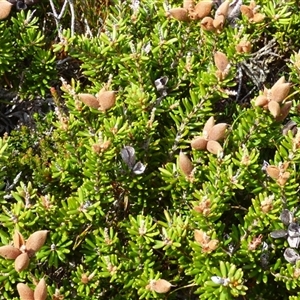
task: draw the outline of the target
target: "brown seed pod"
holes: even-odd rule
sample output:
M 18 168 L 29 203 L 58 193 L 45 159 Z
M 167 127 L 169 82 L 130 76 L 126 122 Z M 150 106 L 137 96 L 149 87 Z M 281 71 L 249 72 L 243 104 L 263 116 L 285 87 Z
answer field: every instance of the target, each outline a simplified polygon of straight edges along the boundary
M 224 72 L 229 64 L 229 62 L 227 56 L 223 53 L 219 51 L 216 51 L 214 55 L 214 61 L 216 66 L 219 71 Z
M 260 13 L 256 13 L 251 20 L 252 22 L 257 23 L 262 22 L 264 20 L 265 16 L 264 14 Z
M 240 43 L 235 47 L 237 52 L 240 53 L 250 53 L 252 48 L 251 43 L 248 41 L 240 41 Z
M 215 121 L 213 116 L 211 116 L 206 122 L 203 129 L 203 134 L 205 138 L 209 138 L 208 137 L 209 132 L 215 124 Z
M 15 270 L 18 272 L 20 272 L 24 270 L 28 267 L 30 261 L 27 253 L 23 253 L 19 255 L 15 260 Z
M 0 1 L 0 20 L 2 20 L 8 17 L 11 11 L 11 9 L 13 5 L 9 2 L 5 0 L 4 1 Z
M 25 241 L 22 235 L 19 231 L 16 230 L 13 237 L 13 241 L 14 247 L 20 249 L 24 244 L 25 246 Z
M 286 102 L 282 105 L 280 109 L 280 113 L 278 117 L 275 118 L 276 121 L 279 122 L 283 121 L 287 116 L 288 115 L 292 105 L 292 101 L 288 101 Z
M 90 94 L 86 93 L 81 93 L 79 94 L 78 95 L 79 99 L 85 104 L 88 106 L 92 108 L 97 109 L 99 108 L 99 103 L 97 99 L 97 98 Z
M 229 7 L 230 1 L 226 0 L 219 6 L 220 7 L 216 10 L 215 17 L 215 18 L 220 15 L 222 15 L 226 18 L 228 14 Z
M 104 111 L 104 112 L 109 109 L 113 107 L 115 105 L 116 99 L 116 93 L 113 91 L 102 91 L 97 95 L 97 99 L 99 103 L 99 110 Z
M 216 141 L 210 140 L 209 140 L 207 144 L 207 150 L 211 153 L 217 155 L 219 155 L 223 150 L 222 146 Z
M 194 138 L 191 142 L 191 147 L 196 150 L 204 150 L 206 149 L 207 141 L 205 138 L 200 136 L 201 137 L 198 137 Z
M 248 6 L 244 5 L 241 5 L 240 9 L 241 13 L 247 17 L 248 19 L 252 19 L 254 16 L 253 10 Z
M 32 234 L 31 234 L 26 243 L 26 249 L 28 253 L 29 257 L 33 256 L 44 244 L 46 240 L 48 231 L 46 230 L 40 230 L 42 231 L 37 231 Z
M 220 123 L 215 125 L 214 125 L 211 130 L 210 130 L 208 135 L 208 139 L 211 140 L 217 141 L 222 140 L 224 139 L 226 130 L 228 126 L 226 123 Z
M 255 102 L 255 106 L 258 106 L 263 107 L 268 104 L 268 100 L 266 96 L 264 95 L 260 95 L 256 98 Z
M 201 229 L 199 230 L 196 229 L 194 232 L 194 237 L 196 242 L 197 242 L 202 246 L 206 244 L 210 241 L 210 239 L 206 233 L 202 230 Z
M 280 114 L 280 106 L 278 102 L 272 100 L 272 102 L 271 100 L 268 104 L 268 108 L 270 112 L 274 117 L 275 118 L 279 116 Z
M 214 240 L 210 240 L 203 251 L 209 252 L 215 250 L 217 247 L 219 243 L 219 241 L 215 239 Z
M 279 176 L 279 177 L 276 181 L 280 186 L 284 186 L 285 185 L 287 181 L 290 176 L 290 172 L 284 172 L 283 174 Z
M 183 8 L 173 8 L 168 11 L 169 15 L 170 15 L 174 18 L 179 21 L 187 22 L 191 20 L 190 19 L 188 15 L 188 10 Z
M 278 179 L 279 177 L 280 171 L 278 167 L 273 165 L 270 165 L 266 167 L 266 171 L 269 176 L 273 179 Z
M 8 245 L 0 247 L 0 256 L 1 256 L 6 259 L 16 259 L 22 252 L 18 249 L 10 245 Z
M 158 279 L 160 280 L 154 280 L 150 283 L 151 289 L 152 290 L 158 293 L 165 293 L 169 292 L 172 286 L 171 283 L 166 280 L 162 279 Z
M 39 282 L 35 289 L 34 294 L 34 300 L 46 300 L 47 296 L 47 290 L 46 283 L 44 278 L 42 278 Z
M 81 276 L 81 281 L 83 284 L 87 284 L 89 281 L 88 277 L 86 273 L 83 273 Z
M 210 17 L 207 17 L 203 18 L 200 24 L 202 29 L 205 30 L 210 31 L 214 31 L 215 29 L 215 27 L 213 25 L 213 19 Z
M 21 300 L 35 300 L 34 298 L 34 294 L 33 290 L 30 289 L 26 284 L 22 283 L 18 283 L 17 285 L 17 289 Z
M 213 25 L 215 28 L 216 29 L 219 31 L 223 29 L 225 21 L 225 16 L 221 15 L 218 15 L 213 21 Z
M 270 91 L 270 94 L 271 100 L 278 102 L 281 102 L 288 96 L 290 89 L 291 86 L 290 83 L 278 83 L 276 82 L 273 86 Z
M 210 14 L 212 8 L 213 2 L 214 1 L 201 1 L 196 5 L 194 10 L 196 14 L 198 19 L 202 19 Z
M 273 208 L 273 199 L 269 197 L 265 198 L 261 203 L 261 207 L 260 205 L 262 212 L 267 213 Z
M 194 7 L 195 5 L 193 0 L 184 0 L 183 3 L 183 8 L 187 10 L 191 10 L 195 8 Z
M 182 152 L 180 152 L 179 157 L 179 166 L 182 172 L 188 177 L 190 176 L 193 170 L 193 165 L 191 161 L 188 157 L 187 155 Z

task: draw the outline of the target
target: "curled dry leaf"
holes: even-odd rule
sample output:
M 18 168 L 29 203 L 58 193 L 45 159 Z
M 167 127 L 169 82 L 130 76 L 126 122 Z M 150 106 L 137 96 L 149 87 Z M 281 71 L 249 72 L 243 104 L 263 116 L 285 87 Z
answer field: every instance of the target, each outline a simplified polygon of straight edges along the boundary
M 222 146 L 216 141 L 212 140 L 209 140 L 207 144 L 207 150 L 211 153 L 217 155 L 219 155 L 223 150 Z
M 179 21 L 187 22 L 191 20 L 190 19 L 188 15 L 188 10 L 183 8 L 173 8 L 168 11 L 169 15 L 170 15 L 174 18 Z
M 6 259 L 16 259 L 22 252 L 18 249 L 10 245 L 8 245 L 0 247 L 0 256 L 1 256 Z
M 153 280 L 150 284 L 152 290 L 158 293 L 165 293 L 169 292 L 172 286 L 171 283 L 166 280 L 162 279 L 158 279 L 160 280 Z
M 34 255 L 44 244 L 46 240 L 48 231 L 46 230 L 40 230 L 42 231 L 37 231 L 32 234 L 31 234 L 26 243 L 26 248 L 30 257 Z
M 42 278 L 39 282 L 35 289 L 34 294 L 34 300 L 46 300 L 47 296 L 47 290 L 46 283 L 44 278 Z
M 28 267 L 29 263 L 30 262 L 29 257 L 27 253 L 23 253 L 19 255 L 15 260 L 15 270 L 18 272 L 20 272 L 24 270 Z
M 4 1 L 0 1 L 0 20 L 2 20 L 8 17 L 11 11 L 11 9 L 13 5 L 9 2 L 5 0 Z
M 188 177 L 190 176 L 193 170 L 193 165 L 191 161 L 188 157 L 187 155 L 182 152 L 180 152 L 179 157 L 179 166 L 183 173 Z
M 21 300 L 35 300 L 34 295 L 33 289 L 32 291 L 26 284 L 22 283 L 18 283 L 17 285 L 17 289 Z
M 86 93 L 82 93 L 78 94 L 79 99 L 85 104 L 90 107 L 96 109 L 100 108 L 99 107 L 99 102 L 96 97 L 90 94 Z
M 97 95 L 97 99 L 99 103 L 99 110 L 104 111 L 108 110 L 114 106 L 116 101 L 116 93 L 113 91 L 102 91 Z
M 209 17 L 204 17 L 206 18 L 203 18 L 200 24 L 202 29 L 205 30 L 210 31 L 214 31 L 215 29 L 214 25 L 213 24 L 213 20 L 214 22 L 213 18 Z
M 217 51 L 214 55 L 214 61 L 216 66 L 219 71 L 224 72 L 227 68 L 229 64 L 229 62 L 227 56 L 223 53 L 219 51 Z

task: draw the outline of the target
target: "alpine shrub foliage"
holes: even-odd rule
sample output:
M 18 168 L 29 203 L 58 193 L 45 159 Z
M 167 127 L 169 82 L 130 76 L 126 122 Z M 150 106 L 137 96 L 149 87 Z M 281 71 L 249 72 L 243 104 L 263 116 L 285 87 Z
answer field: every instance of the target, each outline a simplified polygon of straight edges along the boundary
M 0 223 L 0 290 L 3 299 L 64 299 L 299 299 L 300 257 L 297 250 L 300 241 L 299 206 L 300 119 L 299 114 L 299 38 L 295 32 L 300 26 L 299 7 L 295 1 L 283 1 L 242 3 L 238 1 L 219 3 L 170 2 L 142 1 L 116 1 L 108 7 L 100 27 L 88 34 L 72 34 L 68 28 L 64 29 L 64 42 L 52 46 L 55 53 L 67 55 L 80 62 L 82 75 L 71 79 L 61 78 L 61 89 L 50 88 L 56 109 L 44 116 L 35 115 L 35 126 L 22 126 L 1 139 L 0 152 L 2 185 Z M 28 48 L 47 58 L 45 78 L 51 74 L 52 56 L 45 50 Z M 7 65 L 1 67 L 1 74 L 17 64 L 7 49 Z M 16 26 L 26 14 L 19 12 L 10 26 Z M 30 37 L 34 28 L 33 20 L 24 32 Z M 32 73 L 39 75 L 42 69 L 33 65 Z M 13 47 L 6 32 L 6 47 Z M 11 29 L 1 25 L 3 33 Z

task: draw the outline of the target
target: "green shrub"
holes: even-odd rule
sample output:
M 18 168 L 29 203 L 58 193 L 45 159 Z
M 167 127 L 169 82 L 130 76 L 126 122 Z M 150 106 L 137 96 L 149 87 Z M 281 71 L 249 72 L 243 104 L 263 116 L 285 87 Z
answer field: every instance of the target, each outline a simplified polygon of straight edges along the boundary
M 40 230 L 47 230 L 47 241 L 30 259 L 29 267 L 21 272 L 15 271 L 13 260 L 0 259 L 0 289 L 3 299 L 18 299 L 17 283 L 24 282 L 32 289 L 44 276 L 49 299 L 293 299 L 299 298 L 299 276 L 300 264 L 295 243 L 298 238 L 298 223 L 300 140 L 298 101 L 299 72 L 298 37 L 295 31 L 300 25 L 299 9 L 295 1 L 268 3 L 259 2 L 264 18 L 262 22 L 253 22 L 243 14 L 235 17 L 216 32 L 207 31 L 200 26 L 201 21 L 181 22 L 167 15 L 166 10 L 183 5 L 174 1 L 166 5 L 160 1 L 140 1 L 139 5 L 132 7 L 130 1 L 117 1 L 109 6 L 100 31 L 93 28 L 92 36 L 64 30 L 65 44 L 52 45 L 55 53 L 65 52 L 80 63 L 83 78 L 74 73 L 71 80 L 62 79 L 61 91 L 51 88 L 55 110 L 45 115 L 34 114 L 34 126 L 21 126 L 0 141 L 2 187 L 1 196 L 0 233 L 1 245 L 10 245 L 17 229 L 25 238 Z M 48 49 L 43 49 L 43 38 L 34 26 L 38 20 L 34 18 L 24 30 L 26 38 L 34 41 L 22 55 L 36 53 L 26 85 L 30 86 L 23 95 L 45 94 L 51 80 L 57 81 L 54 54 Z M 14 27 L 31 13 L 21 11 L 12 20 L 10 26 L 0 25 L 9 55 L 0 68 L 1 76 L 16 65 L 19 58 L 10 51 L 14 47 L 6 32 L 16 35 Z M 249 41 L 252 49 L 250 54 L 235 47 L 242 41 Z M 35 78 L 42 73 L 46 81 L 42 88 L 37 90 Z M 39 52 L 46 59 L 45 64 L 39 64 Z M 114 91 L 109 99 L 103 96 L 105 91 Z M 98 21 L 91 17 L 90 27 Z M 292 130 L 285 130 L 289 124 Z

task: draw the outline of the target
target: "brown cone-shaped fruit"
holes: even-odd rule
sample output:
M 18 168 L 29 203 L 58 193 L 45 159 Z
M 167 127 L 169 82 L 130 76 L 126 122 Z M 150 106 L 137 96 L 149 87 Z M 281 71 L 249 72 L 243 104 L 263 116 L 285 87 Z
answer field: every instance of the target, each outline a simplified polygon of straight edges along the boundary
M 11 11 L 12 5 L 11 3 L 5 0 L 6 1 L 0 1 L 0 20 L 2 20 L 8 17 Z
M 220 15 L 222 15 L 226 18 L 228 14 L 229 6 L 230 2 L 227 0 L 225 0 L 219 7 L 216 11 L 215 16 L 216 17 Z
M 256 98 L 255 102 L 255 106 L 258 106 L 263 107 L 268 104 L 268 100 L 266 96 L 264 95 L 260 95 Z
M 225 21 L 225 17 L 222 15 L 220 15 L 216 17 L 213 21 L 213 26 L 219 31 L 223 29 Z
M 99 107 L 99 103 L 96 97 L 90 94 L 86 93 L 82 93 L 78 94 L 79 99 L 85 104 L 90 107 L 96 109 L 100 108 Z
M 214 125 L 210 131 L 209 132 L 208 139 L 211 140 L 217 141 L 222 140 L 224 139 L 226 130 L 228 126 L 226 123 L 221 123 Z
M 180 152 L 179 157 L 179 166 L 182 171 L 187 177 L 191 175 L 193 169 L 193 165 L 191 161 L 188 157 L 187 155 L 182 152 Z
M 151 286 L 152 290 L 153 290 L 158 293 L 166 293 L 170 291 L 172 285 L 168 281 L 163 279 L 160 279 L 153 282 L 152 282 Z
M 37 231 L 32 234 L 31 234 L 26 243 L 26 249 L 30 257 L 34 255 L 44 244 L 46 240 L 48 231 L 46 230 L 40 230 L 42 231 Z
M 0 256 L 1 256 L 6 259 L 16 259 L 22 252 L 18 249 L 10 245 L 8 245 L 0 247 Z
M 198 137 L 194 138 L 191 142 L 191 147 L 196 150 L 204 150 L 206 149 L 207 141 L 205 138 L 200 136 L 201 137 Z
M 18 272 L 20 272 L 24 270 L 28 267 L 29 263 L 30 262 L 29 257 L 27 253 L 23 253 L 19 255 L 15 260 L 15 270 Z
M 211 116 L 206 122 L 203 129 L 203 133 L 204 137 L 208 138 L 209 131 L 210 131 L 215 124 L 215 121 L 213 116 Z
M 46 300 L 47 296 L 47 290 L 46 283 L 44 278 L 42 278 L 39 282 L 35 289 L 34 294 L 34 300 Z
M 238 53 L 249 53 L 251 51 L 252 47 L 250 42 L 248 41 L 240 41 L 239 44 L 237 44 L 235 48 Z
M 266 171 L 269 176 L 273 179 L 278 179 L 280 172 L 279 168 L 278 167 L 273 165 L 269 165 L 268 167 L 267 165 Z
M 99 110 L 104 111 L 105 111 L 111 108 L 115 105 L 116 99 L 116 93 L 113 91 L 103 91 L 98 94 L 97 98 L 100 106 L 99 105 Z
M 14 247 L 20 249 L 22 245 L 23 246 L 25 243 L 25 241 L 22 235 L 19 231 L 16 230 L 14 234 L 13 239 Z
M 190 18 L 189 18 L 187 9 L 181 8 L 173 8 L 169 10 L 169 14 L 174 18 L 179 21 L 182 21 L 186 22 L 190 20 Z
M 207 150 L 211 153 L 217 155 L 223 151 L 222 146 L 216 141 L 210 140 L 209 142 L 208 140 L 207 146 Z
M 275 84 L 271 89 L 271 100 L 278 102 L 282 102 L 288 95 L 290 90 L 291 85 L 288 83 L 283 83 L 279 84 Z
M 213 2 L 211 1 L 200 1 L 195 7 L 195 12 L 197 15 L 198 19 L 202 19 L 210 14 L 212 8 Z
M 204 18 L 203 18 L 200 24 L 202 29 L 205 30 L 210 31 L 214 31 L 215 29 L 214 25 L 213 27 L 213 22 L 214 20 L 210 17 L 206 17 Z
M 192 0 L 184 0 L 183 3 L 183 8 L 189 10 L 193 9 L 194 7 L 194 1 Z
M 227 56 L 223 53 L 219 51 L 217 51 L 214 55 L 214 61 L 216 66 L 219 71 L 224 72 L 226 69 L 229 63 Z
M 254 15 L 251 21 L 255 23 L 258 23 L 264 20 L 265 16 L 265 15 L 261 13 L 258 13 L 254 14 Z
M 278 117 L 275 118 L 276 121 L 279 122 L 283 121 L 287 116 L 288 115 L 292 105 L 292 101 L 288 101 L 286 102 L 282 105 L 280 109 L 280 113 Z
M 17 289 L 21 300 L 35 300 L 34 298 L 34 294 L 33 290 L 30 289 L 26 284 L 22 283 L 18 283 L 17 285 Z
M 274 117 L 275 118 L 279 116 L 280 114 L 280 106 L 278 102 L 272 100 L 272 102 L 271 100 L 268 104 L 268 108 L 270 112 Z
M 248 19 L 252 19 L 254 16 L 253 10 L 248 6 L 244 5 L 241 5 L 240 9 L 242 14 L 246 16 Z

